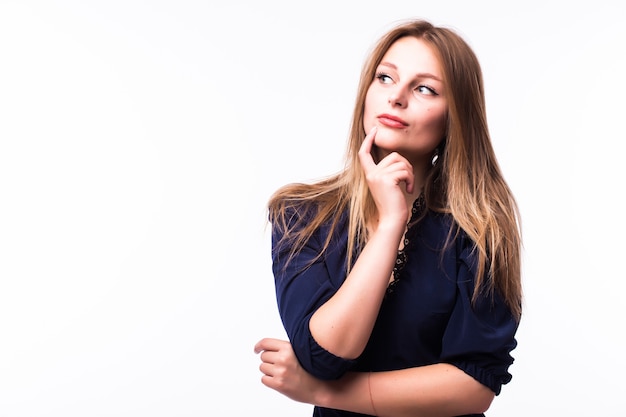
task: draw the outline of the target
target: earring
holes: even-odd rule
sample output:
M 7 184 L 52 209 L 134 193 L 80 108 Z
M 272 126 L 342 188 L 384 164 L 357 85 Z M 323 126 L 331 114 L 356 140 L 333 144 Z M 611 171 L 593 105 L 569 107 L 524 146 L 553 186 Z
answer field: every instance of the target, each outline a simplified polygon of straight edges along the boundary
M 434 167 L 436 164 L 439 158 L 439 149 L 438 146 L 435 150 L 435 151 L 431 160 L 431 165 Z

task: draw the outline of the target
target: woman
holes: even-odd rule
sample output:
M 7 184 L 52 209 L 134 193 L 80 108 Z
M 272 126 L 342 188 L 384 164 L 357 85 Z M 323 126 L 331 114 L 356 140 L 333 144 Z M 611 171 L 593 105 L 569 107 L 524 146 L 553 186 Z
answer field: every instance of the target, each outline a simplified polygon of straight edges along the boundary
M 488 134 L 481 68 L 471 48 L 453 31 L 419 20 L 402 23 L 381 38 L 364 66 L 353 116 L 345 169 L 336 175 L 313 184 L 290 184 L 278 190 L 269 201 L 269 219 L 272 225 L 272 255 L 278 306 L 289 341 L 267 338 L 258 342 L 254 350 L 260 354 L 263 383 L 295 400 L 315 404 L 314 416 L 378 415 L 383 416 L 448 416 L 481 415 L 511 377 L 508 370 L 521 313 L 521 241 L 518 210 L 513 196 L 500 171 Z

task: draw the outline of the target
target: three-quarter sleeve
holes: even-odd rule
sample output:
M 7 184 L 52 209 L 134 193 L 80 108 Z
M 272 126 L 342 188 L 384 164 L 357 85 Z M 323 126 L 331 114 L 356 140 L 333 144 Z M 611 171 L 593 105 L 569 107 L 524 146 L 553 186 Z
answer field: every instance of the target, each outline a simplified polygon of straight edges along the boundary
M 272 267 L 274 275 L 278 308 L 281 319 L 296 356 L 304 369 L 316 377 L 327 380 L 339 378 L 354 365 L 355 361 L 336 356 L 319 345 L 310 333 L 309 320 L 316 310 L 335 294 L 345 276 L 343 249 L 336 238 L 322 257 L 318 257 L 323 247 L 324 237 L 328 230 L 322 227 L 309 239 L 301 250 L 287 263 L 291 247 L 287 244 L 281 244 L 282 232 L 276 229 L 272 230 Z
M 515 334 L 519 324 L 498 292 L 494 291 L 490 294 L 481 294 L 473 305 L 471 300 L 474 292 L 476 255 L 467 244 L 459 253 L 457 268 L 457 297 L 443 338 L 441 360 L 453 364 L 492 390 L 498 396 L 502 386 L 511 380 L 511 375 L 507 370 L 513 362 L 511 352 L 516 346 Z

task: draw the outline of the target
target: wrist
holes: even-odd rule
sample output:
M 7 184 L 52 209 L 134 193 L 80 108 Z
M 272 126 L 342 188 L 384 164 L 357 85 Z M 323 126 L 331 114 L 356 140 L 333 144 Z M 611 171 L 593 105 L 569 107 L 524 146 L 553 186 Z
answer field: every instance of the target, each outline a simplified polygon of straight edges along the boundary
M 316 405 L 320 407 L 336 409 L 349 410 L 360 413 L 368 414 L 372 414 L 372 402 L 369 395 L 369 373 L 365 372 L 348 372 L 344 376 L 337 380 L 327 381 L 319 381 L 319 384 L 314 395 Z
M 400 242 L 406 230 L 406 223 L 397 221 L 387 220 L 378 223 L 370 236 L 370 239 L 382 239 L 383 242 L 391 248 L 396 248 Z
M 332 408 L 333 387 L 331 388 L 337 381 L 328 381 L 318 380 L 317 385 L 312 392 L 313 405 L 326 408 Z

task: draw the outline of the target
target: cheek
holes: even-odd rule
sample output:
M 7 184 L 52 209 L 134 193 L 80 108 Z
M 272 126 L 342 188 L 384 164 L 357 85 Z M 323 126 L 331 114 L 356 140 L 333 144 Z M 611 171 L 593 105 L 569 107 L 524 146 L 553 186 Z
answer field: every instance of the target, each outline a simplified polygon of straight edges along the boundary
M 432 129 L 436 131 L 437 134 L 443 136 L 446 130 L 447 120 L 446 111 L 440 109 L 434 108 L 432 109 L 428 109 L 428 120 L 429 120 L 428 124 Z

